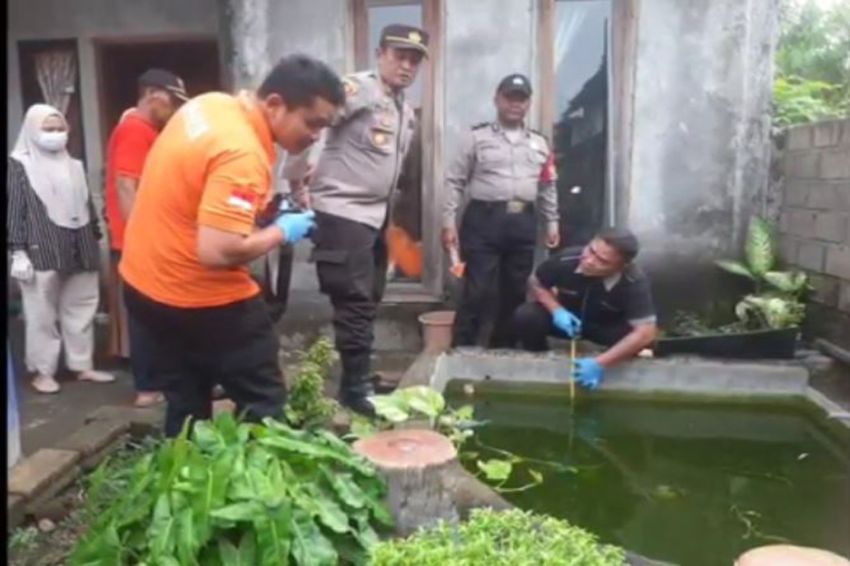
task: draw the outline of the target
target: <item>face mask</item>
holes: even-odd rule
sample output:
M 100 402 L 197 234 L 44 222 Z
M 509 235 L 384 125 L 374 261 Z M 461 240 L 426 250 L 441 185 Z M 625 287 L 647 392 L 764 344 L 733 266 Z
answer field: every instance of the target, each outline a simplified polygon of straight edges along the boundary
M 60 151 L 66 147 L 68 139 L 68 132 L 52 132 L 40 131 L 36 139 L 36 143 L 44 150 L 54 152 Z

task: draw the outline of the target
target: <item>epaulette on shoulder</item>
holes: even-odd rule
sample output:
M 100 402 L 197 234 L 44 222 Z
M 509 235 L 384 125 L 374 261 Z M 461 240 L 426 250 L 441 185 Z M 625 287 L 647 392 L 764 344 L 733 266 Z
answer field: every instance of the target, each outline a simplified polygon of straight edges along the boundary
M 481 128 L 487 127 L 491 125 L 491 122 L 482 122 L 472 126 L 471 129 L 474 130 L 483 129 Z
M 547 143 L 548 144 L 549 143 L 549 139 L 547 135 L 540 131 L 535 129 L 529 129 L 529 133 L 530 132 L 539 136 L 544 139 Z

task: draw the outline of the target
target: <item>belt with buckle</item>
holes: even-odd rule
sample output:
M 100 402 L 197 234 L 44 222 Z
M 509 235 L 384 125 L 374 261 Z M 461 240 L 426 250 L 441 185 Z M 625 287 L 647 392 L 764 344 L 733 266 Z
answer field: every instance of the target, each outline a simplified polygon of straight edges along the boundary
M 522 213 L 531 208 L 531 203 L 519 200 L 510 200 L 506 202 L 506 212 L 509 214 L 515 214 Z
M 490 201 L 475 199 L 472 200 L 469 204 L 488 210 L 499 211 L 503 210 L 508 214 L 517 214 L 532 211 L 534 210 L 534 203 L 515 199 L 510 200 Z

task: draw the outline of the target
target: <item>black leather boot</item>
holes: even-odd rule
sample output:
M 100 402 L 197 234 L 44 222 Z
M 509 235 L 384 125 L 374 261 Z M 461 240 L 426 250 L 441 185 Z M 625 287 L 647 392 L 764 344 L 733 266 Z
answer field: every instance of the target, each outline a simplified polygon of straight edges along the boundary
M 374 408 L 368 397 L 375 394 L 374 382 L 369 372 L 370 362 L 368 354 L 351 354 L 341 353 L 341 359 L 343 372 L 338 399 L 342 405 L 357 413 L 371 418 L 375 416 Z

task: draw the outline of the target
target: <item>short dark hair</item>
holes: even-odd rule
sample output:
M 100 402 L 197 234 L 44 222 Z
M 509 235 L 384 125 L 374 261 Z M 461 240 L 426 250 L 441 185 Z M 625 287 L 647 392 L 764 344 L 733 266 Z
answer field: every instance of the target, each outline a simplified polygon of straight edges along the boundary
M 272 94 L 279 94 L 289 108 L 294 108 L 310 106 L 317 96 L 336 106 L 342 106 L 345 101 L 345 94 L 342 82 L 337 74 L 323 62 L 308 56 L 299 54 L 282 57 L 265 78 L 257 92 L 258 96 L 264 98 Z
M 639 243 L 637 238 L 631 231 L 621 228 L 605 228 L 595 236 L 618 251 L 626 263 L 631 262 L 638 255 L 639 249 Z

